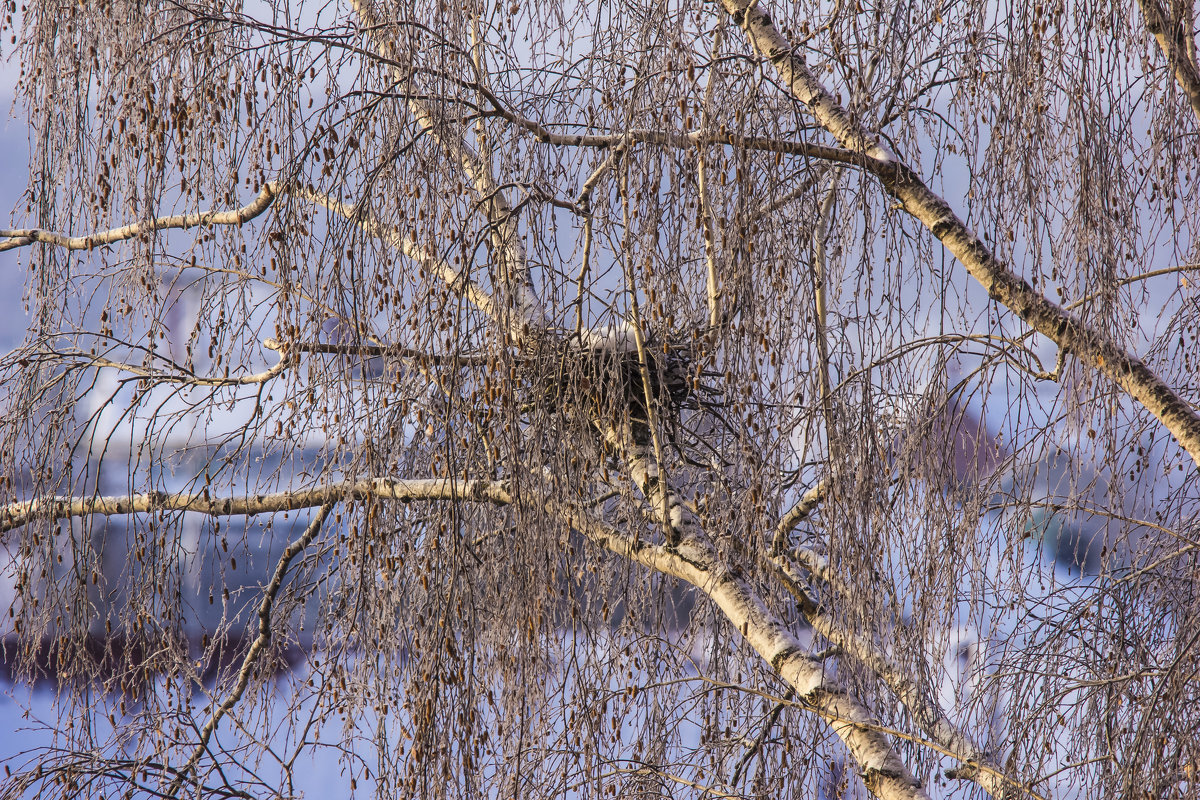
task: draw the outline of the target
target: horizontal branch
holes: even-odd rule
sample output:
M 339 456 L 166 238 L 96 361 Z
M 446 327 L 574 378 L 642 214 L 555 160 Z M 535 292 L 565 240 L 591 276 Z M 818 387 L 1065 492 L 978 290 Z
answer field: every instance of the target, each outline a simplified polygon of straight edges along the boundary
M 68 497 L 50 496 L 15 502 L 0 507 L 0 532 L 12 530 L 39 519 L 59 520 L 90 516 L 112 516 L 159 512 L 196 512 L 212 516 L 259 515 L 322 506 L 326 503 L 369 498 L 405 501 L 460 500 L 508 504 L 513 501 L 505 482 L 449 478 L 417 479 L 378 479 L 347 481 L 306 490 L 250 495 L 242 497 L 214 497 L 209 491 L 172 493 L 152 492 L 117 496 Z
M 185 229 L 200 226 L 209 227 L 217 225 L 240 225 L 260 215 L 271 205 L 279 190 L 277 182 L 268 182 L 262 189 L 257 197 L 249 204 L 233 210 L 210 211 L 161 217 L 96 233 L 73 237 L 41 229 L 0 230 L 0 251 L 10 250 L 37 242 L 58 246 L 70 250 L 90 250 L 97 247 L 135 238 L 154 231 L 169 229 Z
M 459 367 L 474 366 L 486 366 L 489 362 L 489 357 L 485 355 L 452 355 L 432 354 L 419 350 L 397 345 L 382 345 L 370 343 L 359 343 L 343 345 L 317 342 L 280 342 L 274 339 L 265 339 L 262 346 L 274 351 L 281 352 L 352 356 L 365 359 L 369 358 L 386 357 L 405 359 L 432 365 L 443 365 Z
M 695 131 L 683 133 L 652 129 L 633 129 L 625 132 L 608 134 L 571 134 L 555 133 L 542 124 L 514 112 L 485 87 L 474 85 L 476 89 L 492 104 L 495 114 L 532 134 L 543 143 L 560 146 L 600 148 L 608 148 L 630 143 L 657 144 L 687 149 L 708 145 L 721 145 L 744 149 L 801 156 L 849 164 L 860 164 L 863 158 L 853 151 L 822 145 L 758 136 L 743 136 L 722 131 L 718 132 Z
M 730 146 L 735 148 L 792 155 L 852 165 L 862 165 L 862 157 L 848 150 L 824 145 L 759 136 L 747 136 L 722 132 L 708 132 L 694 131 L 683 133 L 651 129 L 635 129 L 619 134 L 558 134 L 550 132 L 535 122 L 514 116 L 512 122 L 534 134 L 539 141 L 555 145 L 598 148 L 616 147 L 624 143 L 654 144 L 689 150 L 698 146 Z
M 264 347 L 279 352 L 279 361 L 266 370 L 236 377 L 207 377 L 199 375 L 158 354 L 153 354 L 168 363 L 176 372 L 118 361 L 76 350 L 60 351 L 46 350 L 23 356 L 17 361 L 21 364 L 42 361 L 62 364 L 67 368 L 107 368 L 129 373 L 152 384 L 170 383 L 198 387 L 222 387 L 252 385 L 265 383 L 280 375 L 293 363 L 291 358 L 277 347 L 271 347 L 272 340 L 264 340 Z M 63 364 L 68 359 L 75 359 L 75 364 Z
M 253 202 L 236 209 L 159 217 L 145 222 L 130 224 L 105 231 L 75 237 L 39 229 L 0 230 L 0 252 L 39 242 L 72 250 L 87 250 L 135 238 L 154 231 L 172 229 L 185 229 L 198 226 L 241 225 L 265 212 L 280 194 L 286 192 L 320 206 L 359 225 L 365 232 L 395 247 L 410 258 L 423 264 L 434 273 L 441 274 L 450 287 L 463 295 L 488 316 L 496 319 L 496 310 L 489 294 L 463 273 L 447 264 L 428 249 L 417 245 L 410 237 L 379 222 L 358 206 L 346 204 L 320 193 L 271 181 L 264 186 Z

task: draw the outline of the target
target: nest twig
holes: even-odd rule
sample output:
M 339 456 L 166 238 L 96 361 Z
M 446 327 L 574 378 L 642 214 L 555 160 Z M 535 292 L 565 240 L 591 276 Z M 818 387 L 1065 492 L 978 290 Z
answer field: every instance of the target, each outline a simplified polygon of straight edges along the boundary
M 629 419 L 635 444 L 647 444 L 650 440 L 649 416 L 638 353 L 631 349 L 614 349 L 558 343 L 541 349 L 538 356 L 528 362 L 530 386 L 537 400 L 569 413 L 583 410 L 591 420 L 609 420 L 619 423 Z M 676 427 L 683 409 L 699 409 L 711 391 L 697 382 L 691 347 L 669 341 L 666 346 L 651 340 L 647 349 L 647 369 L 650 385 L 649 395 L 657 405 L 655 416 L 669 428 Z

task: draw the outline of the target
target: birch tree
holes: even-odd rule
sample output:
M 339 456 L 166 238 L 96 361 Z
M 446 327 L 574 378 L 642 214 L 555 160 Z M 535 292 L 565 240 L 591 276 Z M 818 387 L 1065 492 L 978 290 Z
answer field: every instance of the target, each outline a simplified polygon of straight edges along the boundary
M 0 247 L 17 255 L 31 323 L 23 345 L 2 359 L 0 522 L 12 595 L 4 656 L 21 679 L 57 682 L 53 745 L 5 754 L 4 796 L 293 797 L 312 789 L 306 763 L 332 753 L 351 794 L 386 797 L 1193 797 L 1200 758 L 1197 483 L 1200 443 L 1195 354 L 1200 68 L 1192 3 L 776 2 L 291 2 L 11 2 L 4 20 L 32 145 L 30 184 Z M 245 563 L 263 541 L 270 564 Z

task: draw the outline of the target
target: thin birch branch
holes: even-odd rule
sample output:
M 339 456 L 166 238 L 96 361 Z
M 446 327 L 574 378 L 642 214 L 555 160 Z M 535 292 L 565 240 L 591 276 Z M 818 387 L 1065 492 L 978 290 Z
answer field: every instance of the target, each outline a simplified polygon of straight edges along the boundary
M 840 171 L 835 169 L 826 195 L 821 204 L 816 227 L 812 239 L 813 266 L 814 274 L 815 337 L 819 361 L 818 376 L 821 408 L 826 427 L 826 440 L 831 448 L 834 438 L 834 421 L 832 401 L 830 372 L 831 368 L 827 331 L 828 295 L 828 261 L 825 243 L 840 179 Z
M 319 342 L 280 342 L 274 339 L 267 339 L 262 342 L 265 348 L 282 352 L 353 356 L 363 359 L 385 357 L 398 358 L 417 362 L 428 365 L 442 365 L 454 367 L 475 367 L 487 365 L 492 360 L 487 355 L 448 355 L 434 354 L 398 345 L 386 345 L 370 343 L 359 343 L 344 345 Z
M 408 257 L 422 264 L 433 273 L 439 274 L 452 290 L 462 295 L 477 308 L 494 321 L 501 322 L 501 317 L 491 295 L 484 290 L 463 271 L 454 268 L 426 247 L 417 244 L 410 236 L 381 222 L 367 209 L 355 204 L 349 204 L 315 191 L 300 190 L 301 196 L 358 225 L 363 231 L 395 248 Z
M 809 488 L 783 516 L 777 525 L 772 540 L 771 553 L 781 553 L 786 546 L 788 537 L 793 530 L 815 510 L 826 498 L 831 481 L 830 477 L 826 476 Z
M 576 206 L 581 209 L 584 217 L 582 263 L 575 282 L 576 289 L 574 337 L 576 341 L 582 341 L 584 285 L 590 270 L 594 223 L 591 207 L 591 196 L 599 181 L 618 164 L 627 147 L 624 142 L 613 148 L 604 160 L 585 181 L 576 201 Z
M 263 342 L 263 347 L 279 352 L 278 362 L 264 371 L 236 377 L 208 377 L 197 375 L 174 362 L 169 362 L 175 373 L 159 369 L 118 361 L 77 350 L 59 351 L 47 349 L 22 357 L 30 362 L 47 361 L 60 364 L 68 360 L 75 360 L 73 364 L 66 365 L 66 368 L 107 368 L 129 373 L 153 384 L 173 383 L 188 386 L 213 388 L 262 384 L 268 382 L 281 374 L 295 362 L 269 339 Z
M 776 211 L 807 193 L 824 177 L 827 167 L 819 167 L 801 181 L 790 191 L 777 199 L 765 204 L 755 212 L 755 216 L 764 217 Z
M 135 238 L 153 231 L 172 229 L 185 229 L 199 226 L 240 225 L 260 215 L 270 207 L 278 196 L 285 192 L 314 203 L 357 224 L 368 234 L 385 242 L 442 277 L 452 289 L 463 294 L 471 303 L 493 319 L 499 319 L 491 296 L 459 270 L 455 269 L 427 248 L 420 246 L 409 236 L 382 224 L 367 211 L 312 190 L 289 186 L 278 181 L 271 181 L 264 186 L 254 201 L 238 209 L 162 217 L 143 223 L 135 223 L 101 232 L 76 237 L 35 229 L 0 230 L 0 236 L 9 237 L 0 243 L 0 251 L 39 242 L 74 250 L 86 250 Z M 236 271 L 205 268 L 210 270 L 245 274 Z
M 1193 272 L 1200 271 L 1200 263 L 1190 263 L 1166 267 L 1137 274 L 1115 281 L 1112 287 L 1117 288 L 1169 274 Z M 1068 311 L 1073 310 L 1100 297 L 1104 291 L 1097 291 L 1089 294 L 1065 306 L 1064 309 Z
M 906 741 L 959 761 L 964 765 L 959 768 L 946 771 L 947 777 L 966 780 L 973 779 L 966 774 L 986 768 L 966 761 L 937 742 L 907 733 L 892 727 L 878 724 L 863 723 L 863 727 Z M 704 676 L 698 676 L 695 680 L 702 681 L 717 688 L 741 692 L 759 697 L 767 702 L 780 704 L 817 714 L 830 722 L 848 721 L 835 716 L 826 714 L 804 702 L 802 698 L 790 699 L 740 684 L 736 684 L 717 680 Z M 1005 779 L 1010 786 L 1018 790 L 1016 797 L 1026 797 L 1030 800 L 1048 800 L 1050 799 L 1032 790 L 1032 783 L 1023 783 L 1012 780 Z
M 507 287 L 512 293 L 520 321 L 506 325 L 510 332 L 525 335 L 523 328 L 541 329 L 547 324 L 547 314 L 531 281 L 515 213 L 484 160 L 459 134 L 446 130 L 446 126 L 439 121 L 434 106 L 410 93 L 406 98 L 410 111 L 421 128 L 430 134 L 450 159 L 458 165 L 482 202 L 489 225 L 494 248 L 501 265 Z M 382 35 L 388 28 L 381 24 L 368 0 L 353 0 L 354 11 L 373 47 L 386 62 L 396 83 L 401 86 L 411 83 L 413 74 L 396 55 L 394 44 Z M 476 88 L 487 97 L 492 95 L 483 84 L 477 84 Z
M 777 722 L 783 710 L 787 707 L 785 703 L 776 703 L 768 715 L 755 739 L 737 763 L 728 783 L 732 787 L 736 787 L 740 782 L 744 772 L 749 763 L 761 750 L 770 732 Z M 794 695 L 790 686 L 783 699 L 791 701 Z
M 698 195 L 703 233 L 706 265 L 706 296 L 708 311 L 708 329 L 714 333 L 718 329 L 721 319 L 719 302 L 721 293 L 716 260 L 716 227 L 714 222 L 708 183 L 707 146 L 702 144 L 697 147 L 697 173 Z M 704 103 L 701 114 L 700 131 L 708 131 L 715 87 L 715 71 L 710 74 L 705 90 Z M 714 33 L 711 55 L 714 62 L 719 55 L 724 29 L 723 18 L 718 24 Z
M 644 128 L 632 129 L 621 133 L 603 134 L 569 134 L 555 133 L 540 123 L 522 116 L 510 110 L 496 97 L 484 89 L 483 93 L 492 104 L 497 115 L 532 134 L 540 142 L 556 146 L 602 148 L 615 147 L 623 142 L 661 145 L 690 150 L 699 146 L 722 146 L 800 156 L 854 165 L 863 160 L 852 151 L 830 146 L 759 136 L 746 136 L 723 131 L 712 132 L 701 130 L 678 132 Z
M 210 491 L 173 493 L 153 492 L 114 496 L 45 496 L 29 500 L 14 501 L 0 507 L 0 532 L 9 531 L 37 520 L 56 520 L 92 516 L 114 516 L 158 512 L 195 512 L 217 517 L 239 515 L 252 516 L 320 506 L 332 501 L 372 498 L 403 501 L 460 500 L 507 504 L 513 502 L 507 483 L 497 481 L 448 478 L 409 479 L 378 478 L 336 483 L 310 489 L 232 497 L 215 497 Z
M 240 225 L 260 215 L 270 207 L 280 191 L 278 182 L 272 181 L 264 185 L 254 201 L 238 209 L 221 211 L 212 210 L 205 212 L 159 217 L 145 222 L 133 223 L 101 232 L 74 237 L 41 229 L 0 230 L 0 237 L 5 237 L 5 241 L 0 241 L 0 251 L 26 246 L 34 242 L 40 242 L 72 250 L 88 250 L 122 241 L 136 238 L 155 231 L 171 229 L 186 229 L 194 227 L 213 227 L 219 225 Z
M 631 249 L 626 242 L 622 259 L 632 319 L 632 327 L 636 350 L 648 431 L 653 450 L 652 472 L 656 480 L 656 491 L 647 492 L 647 499 L 657 499 L 656 509 L 668 543 L 677 543 L 680 532 L 673 522 L 671 511 L 673 493 L 669 490 L 664 469 L 664 453 L 658 431 L 657 399 L 652 393 L 645 339 L 643 333 L 633 269 L 629 256 Z M 623 170 L 620 187 L 624 227 L 627 238 L 631 223 L 628 198 L 627 170 Z M 644 448 L 639 446 L 632 437 L 628 447 L 635 457 L 645 459 Z M 644 491 L 651 487 L 643 486 Z

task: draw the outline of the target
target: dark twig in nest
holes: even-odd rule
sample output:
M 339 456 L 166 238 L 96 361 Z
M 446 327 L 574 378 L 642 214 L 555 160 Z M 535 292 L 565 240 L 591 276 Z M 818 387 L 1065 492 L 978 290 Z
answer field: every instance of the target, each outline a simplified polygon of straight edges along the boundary
M 650 443 L 649 419 L 639 357 L 636 349 L 555 342 L 540 348 L 538 355 L 526 362 L 530 384 L 538 400 L 566 412 L 584 411 L 591 421 L 609 420 L 615 423 L 630 421 L 635 444 Z M 712 402 L 716 392 L 698 382 L 691 345 L 667 340 L 666 345 L 653 339 L 647 342 L 647 369 L 650 385 L 649 395 L 656 404 L 655 415 L 674 436 L 683 410 L 696 410 Z

